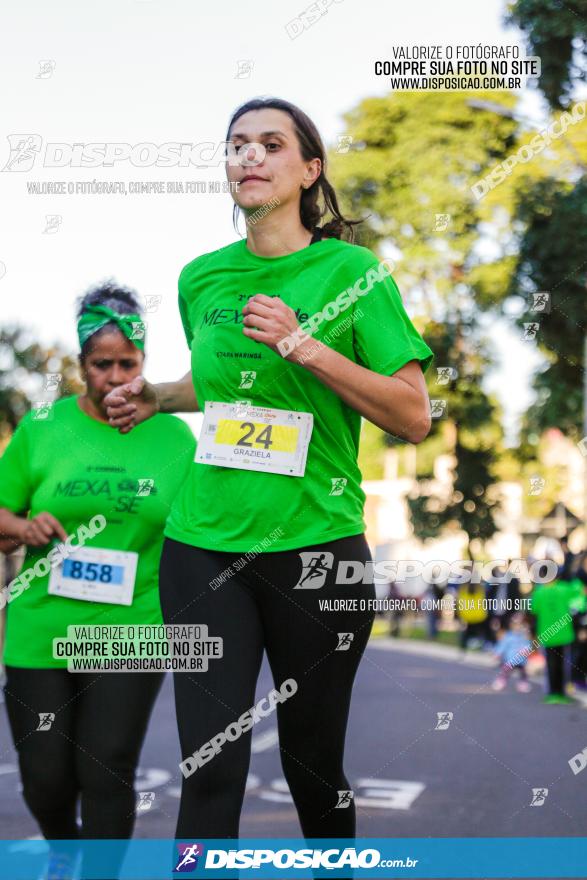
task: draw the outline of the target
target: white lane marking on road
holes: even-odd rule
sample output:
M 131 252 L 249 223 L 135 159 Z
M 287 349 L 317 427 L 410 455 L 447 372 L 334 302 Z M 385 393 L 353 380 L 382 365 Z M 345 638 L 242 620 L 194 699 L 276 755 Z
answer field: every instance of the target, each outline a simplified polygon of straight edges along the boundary
M 402 810 L 409 810 L 418 796 L 423 792 L 426 787 L 423 783 L 412 781 L 369 778 L 361 778 L 355 782 L 352 788 L 357 806 L 373 809 Z M 271 780 L 269 786 L 260 788 L 257 794 L 262 800 L 278 803 L 293 803 L 286 780 L 282 778 Z
M 426 786 L 422 783 L 402 780 L 394 780 L 374 778 L 363 778 L 356 781 L 355 786 L 355 801 L 357 805 L 367 808 L 402 810 L 409 810 L 416 799 L 424 790 Z
M 157 768 L 138 768 L 137 773 L 137 777 L 135 783 L 135 791 L 148 791 L 161 786 L 168 782 L 171 778 L 171 773 L 165 769 Z
M 273 728 L 253 736 L 251 748 L 252 753 L 256 754 L 270 749 L 277 745 L 279 740 L 278 737 L 278 732 L 276 728 Z

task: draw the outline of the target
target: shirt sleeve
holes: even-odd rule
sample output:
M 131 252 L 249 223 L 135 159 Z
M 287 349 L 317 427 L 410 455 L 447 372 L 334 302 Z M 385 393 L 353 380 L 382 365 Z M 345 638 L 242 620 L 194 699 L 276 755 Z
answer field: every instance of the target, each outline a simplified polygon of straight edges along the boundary
M 193 335 L 188 312 L 187 304 L 181 292 L 181 281 L 180 279 L 178 301 L 181 320 L 188 347 L 191 350 Z
M 29 426 L 30 416 L 26 415 L 18 426 L 3 454 L 0 458 L 0 506 L 18 514 L 28 511 L 33 491 L 31 468 L 31 452 L 29 440 Z
M 413 324 L 406 312 L 396 283 L 390 274 L 386 274 L 374 283 L 369 292 L 359 298 L 355 304 L 354 317 L 354 348 L 359 363 L 375 372 L 385 375 L 391 375 L 411 360 L 419 360 L 423 373 L 429 367 L 434 355 Z

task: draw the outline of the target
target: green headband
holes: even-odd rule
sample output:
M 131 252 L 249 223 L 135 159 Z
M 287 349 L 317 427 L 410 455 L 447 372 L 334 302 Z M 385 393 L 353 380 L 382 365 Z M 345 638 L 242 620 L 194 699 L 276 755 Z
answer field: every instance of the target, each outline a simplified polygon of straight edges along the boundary
M 80 349 L 90 337 L 107 324 L 114 323 L 127 339 L 133 343 L 139 350 L 144 351 L 145 335 L 145 326 L 139 314 L 121 314 L 104 305 L 89 305 L 83 312 L 78 321 L 77 327 Z

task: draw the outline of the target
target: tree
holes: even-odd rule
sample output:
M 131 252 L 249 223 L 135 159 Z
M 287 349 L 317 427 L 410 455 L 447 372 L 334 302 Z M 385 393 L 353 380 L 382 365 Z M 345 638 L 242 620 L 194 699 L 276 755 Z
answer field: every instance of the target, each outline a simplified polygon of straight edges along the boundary
M 467 553 L 471 559 L 495 531 L 494 513 L 499 509 L 499 498 L 493 486 L 496 480 L 495 467 L 502 440 L 499 406 L 482 390 L 482 377 L 490 361 L 471 320 L 465 321 L 459 319 L 451 323 L 429 327 L 427 337 L 438 358 L 451 359 L 456 373 L 448 385 L 437 386 L 430 396 L 445 400 L 448 419 L 435 422 L 435 431 L 444 431 L 447 447 L 452 453 L 454 463 L 452 484 L 447 494 L 443 495 L 435 491 L 430 480 L 431 474 L 420 478 L 418 489 L 408 500 L 414 532 L 422 540 L 437 538 L 449 526 L 463 531 L 467 537 Z
M 570 103 L 575 82 L 586 79 L 585 62 L 587 58 L 586 23 L 586 0 L 517 0 L 511 5 L 507 18 L 507 23 L 517 25 L 524 33 L 527 39 L 531 55 L 541 57 L 541 74 L 539 78 L 539 86 L 551 107 L 560 108 Z
M 22 327 L 0 328 L 0 444 L 4 444 L 21 419 L 31 407 L 32 402 L 47 398 L 43 378 L 47 374 L 61 374 L 57 397 L 80 392 L 83 388 L 80 378 L 76 358 L 56 345 L 46 349 L 37 342 L 33 341 L 28 331 Z
M 548 311 L 541 313 L 535 312 L 527 305 L 518 320 L 518 324 L 537 323 L 536 342 L 546 357 L 546 365 L 535 377 L 533 385 L 537 393 L 536 400 L 526 414 L 524 431 L 538 434 L 551 426 L 578 440 L 582 430 L 582 391 L 581 382 L 584 339 L 587 331 L 587 265 L 585 261 L 587 250 L 587 178 L 583 178 L 574 186 L 548 179 L 535 186 L 520 205 L 518 215 L 526 228 L 521 240 L 519 257 L 510 284 L 509 295 L 516 296 L 521 292 L 526 293 L 526 302 L 531 304 L 530 294 L 543 291 L 549 294 Z
M 430 398 L 446 398 L 448 418 L 435 421 L 431 435 L 421 446 L 425 459 L 427 445 L 440 446 L 455 456 L 454 481 L 449 498 L 437 497 L 429 474 L 419 472 L 419 492 L 409 501 L 415 533 L 422 539 L 437 537 L 447 526 L 455 522 L 467 533 L 469 549 L 475 539 L 483 542 L 496 531 L 493 516 L 498 502 L 491 488 L 496 478 L 494 464 L 501 440 L 498 405 L 481 390 L 482 375 L 492 361 L 483 345 L 476 318 L 477 307 L 470 278 L 477 265 L 475 253 L 486 211 L 474 198 L 471 186 L 515 147 L 516 121 L 477 113 L 470 105 L 471 94 L 445 93 L 441 102 L 431 93 L 400 93 L 366 100 L 347 115 L 347 133 L 354 139 L 350 153 L 333 155 L 333 177 L 353 216 L 369 216 L 360 233 L 360 242 L 390 254 L 397 260 L 396 275 L 400 288 L 416 309 L 436 319 L 426 325 L 426 337 L 436 355 L 435 365 L 456 370 L 456 378 L 446 386 L 438 386 L 434 367 L 428 373 Z M 386 443 L 397 444 L 396 438 L 387 437 Z

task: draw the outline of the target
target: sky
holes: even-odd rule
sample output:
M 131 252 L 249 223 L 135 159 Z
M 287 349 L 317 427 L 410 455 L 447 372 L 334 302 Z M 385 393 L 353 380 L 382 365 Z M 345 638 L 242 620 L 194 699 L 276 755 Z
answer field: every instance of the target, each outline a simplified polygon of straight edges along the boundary
M 10 160 L 9 135 L 35 135 L 42 143 L 31 170 L 0 172 L 0 319 L 3 325 L 19 321 L 46 345 L 57 341 L 75 352 L 77 345 L 74 315 L 75 299 L 91 285 L 110 276 L 136 289 L 143 296 L 161 298 L 155 310 L 147 315 L 147 377 L 152 381 L 174 380 L 189 370 L 189 356 L 177 312 L 177 278 L 182 267 L 196 256 L 234 241 L 232 202 L 229 193 L 41 194 L 27 191 L 30 183 L 107 181 L 181 183 L 188 181 L 222 186 L 223 167 L 141 167 L 127 160 L 106 168 L 42 167 L 40 157 L 47 144 L 115 143 L 132 144 L 223 142 L 228 118 L 236 106 L 253 96 L 275 94 L 300 105 L 315 121 L 327 145 L 334 145 L 345 130 L 343 115 L 365 97 L 387 94 L 388 81 L 374 74 L 374 61 L 391 58 L 393 45 L 522 44 L 517 31 L 503 28 L 503 1 L 472 3 L 461 0 L 414 0 L 410 3 L 375 0 L 325 0 L 325 13 L 308 28 L 300 24 L 306 2 L 258 0 L 253 5 L 232 0 L 203 4 L 181 0 L 111 0 L 95 4 L 58 0 L 49 4 L 25 2 L 6 5 L 0 15 L 3 43 L 0 61 L 0 168 Z M 487 387 L 501 397 L 511 437 L 518 416 L 529 404 L 528 377 L 536 359 L 505 322 L 500 323 L 496 351 L 501 367 L 487 378 Z M 523 112 L 538 112 L 537 100 L 531 96 L 521 101 Z

